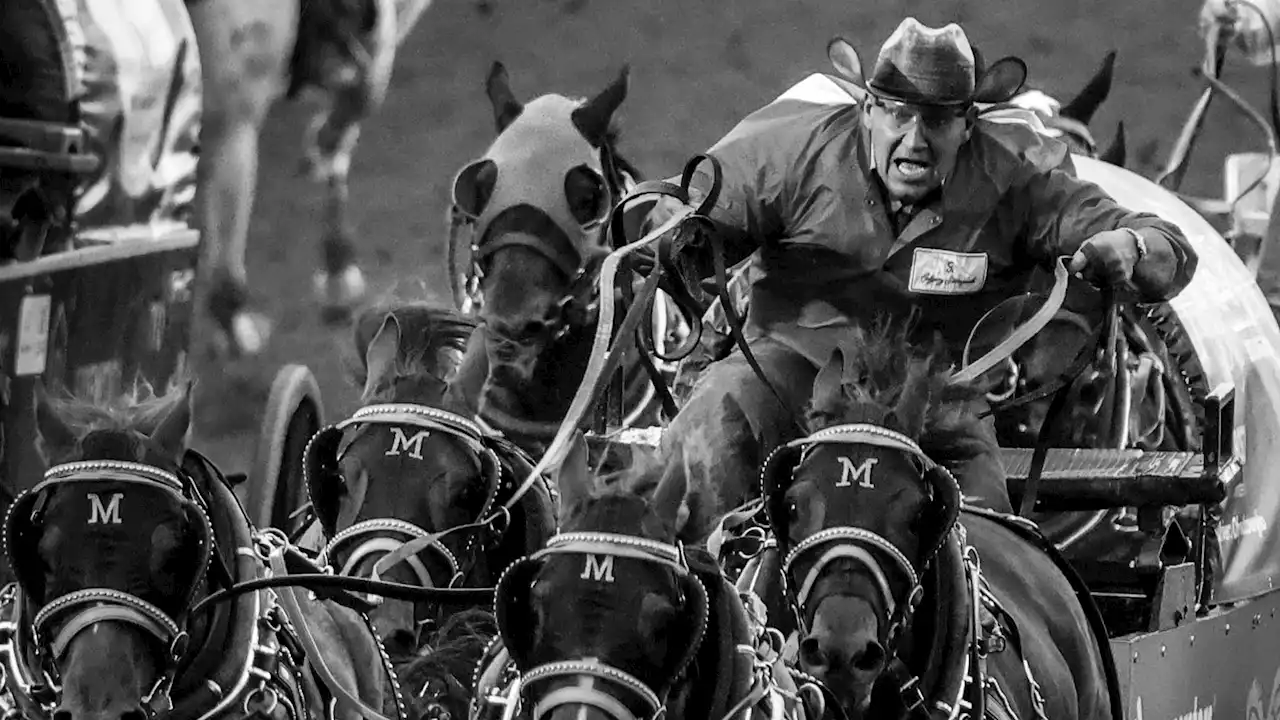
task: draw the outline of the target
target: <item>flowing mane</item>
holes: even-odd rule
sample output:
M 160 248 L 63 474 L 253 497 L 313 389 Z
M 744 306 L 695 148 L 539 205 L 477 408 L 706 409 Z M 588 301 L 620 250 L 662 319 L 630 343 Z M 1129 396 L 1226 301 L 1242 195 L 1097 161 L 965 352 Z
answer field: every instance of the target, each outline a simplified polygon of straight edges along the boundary
M 51 393 L 47 398 L 48 406 L 67 427 L 79 438 L 93 432 L 104 431 L 152 433 L 158 422 L 168 414 L 177 403 L 185 400 L 189 377 L 174 377 L 162 395 L 145 379 L 137 379 L 131 388 L 100 403 L 90 398 L 79 397 L 66 390 Z
M 808 431 L 812 433 L 829 426 L 846 423 L 873 423 L 903 433 L 919 443 L 923 451 L 940 463 L 962 461 L 992 449 L 982 434 L 972 431 L 982 420 L 970 409 L 969 402 L 983 396 L 983 390 L 972 384 L 952 384 L 949 380 L 952 369 L 946 348 L 938 334 L 924 347 L 909 341 L 913 333 L 912 322 L 893 322 L 881 319 L 868 328 L 859 328 L 852 339 L 843 344 L 833 358 L 832 365 L 821 372 L 805 418 Z M 823 376 L 839 379 L 837 385 L 824 387 Z
M 362 394 L 361 403 L 391 402 L 398 380 L 426 379 L 447 382 L 459 366 L 469 338 L 477 326 L 477 319 L 425 301 L 407 301 L 388 299 L 361 312 L 353 324 L 353 347 L 361 361 L 349 363 L 349 378 L 359 387 L 365 387 L 367 370 L 363 361 L 368 348 L 386 316 L 394 315 L 403 333 L 397 349 L 394 367 L 386 381 Z
M 698 460 L 686 457 L 683 463 L 670 465 L 658 454 L 634 453 L 629 466 L 621 470 L 607 473 L 595 473 L 596 485 L 586 498 L 561 520 L 562 527 L 572 520 L 585 515 L 588 508 L 606 508 L 610 500 L 618 498 L 640 498 L 651 501 L 661 485 L 676 480 L 667 473 L 683 471 L 686 487 L 676 539 L 686 544 L 698 544 L 705 540 L 713 529 L 720 515 L 719 495 L 709 483 L 710 474 L 701 470 L 697 464 Z M 623 505 L 617 504 L 618 512 L 625 512 Z

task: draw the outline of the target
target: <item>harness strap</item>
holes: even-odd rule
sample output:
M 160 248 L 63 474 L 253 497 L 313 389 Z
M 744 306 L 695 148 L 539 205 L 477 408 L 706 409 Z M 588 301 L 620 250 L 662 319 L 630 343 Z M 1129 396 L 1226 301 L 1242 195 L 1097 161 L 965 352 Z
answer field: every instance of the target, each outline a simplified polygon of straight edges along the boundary
M 951 382 L 956 383 L 971 382 L 998 365 L 1032 339 L 1052 321 L 1064 302 L 1069 281 L 1067 263 L 1071 260 L 1064 255 L 1056 259 L 1054 267 L 1054 284 L 1047 299 L 1032 317 L 1017 327 L 1002 341 L 974 362 L 968 363 L 969 352 L 977 327 L 1004 303 L 997 305 L 987 312 L 975 325 L 965 346 L 963 356 L 964 367 L 952 375 Z
M 806 431 L 794 411 L 764 372 L 743 334 L 744 321 L 737 313 L 729 293 L 729 280 L 723 239 L 711 225 L 708 217 L 722 189 L 723 173 L 721 163 L 710 153 L 694 156 L 686 165 L 682 178 L 682 185 L 678 187 L 666 181 L 651 181 L 638 185 L 632 192 L 632 197 L 643 192 L 673 197 L 686 205 L 690 203 L 689 189 L 694 170 L 705 160 L 712 165 L 712 185 L 694 215 L 693 220 L 704 225 L 714 270 L 715 284 L 731 337 L 754 373 L 770 391 L 789 418 L 802 434 Z M 699 306 L 678 268 L 676 262 L 683 248 L 675 238 L 663 237 L 659 245 L 658 260 L 671 279 L 668 291 L 678 304 Z M 696 326 L 701 330 L 701 322 L 694 322 Z
M 360 714 L 367 720 L 392 720 L 366 704 L 359 698 L 353 695 L 337 680 L 326 661 L 302 609 L 297 596 L 298 588 L 282 587 L 276 590 L 280 605 L 296 631 L 298 639 L 316 676 L 329 690 L 335 700 Z M 273 574 L 280 577 L 288 575 L 283 554 L 277 550 L 269 555 L 268 562 Z M 389 668 L 384 667 L 384 671 L 391 673 Z

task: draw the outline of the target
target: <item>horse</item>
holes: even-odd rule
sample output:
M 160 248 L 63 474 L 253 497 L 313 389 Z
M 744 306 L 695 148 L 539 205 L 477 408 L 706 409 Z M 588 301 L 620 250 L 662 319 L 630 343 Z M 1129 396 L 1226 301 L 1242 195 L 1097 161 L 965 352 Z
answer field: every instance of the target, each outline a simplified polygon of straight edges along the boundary
M 26 716 L 68 719 L 141 718 L 171 711 L 195 715 L 243 710 L 277 717 L 319 716 L 331 708 L 343 719 L 405 717 L 391 664 L 361 614 L 329 600 L 310 599 L 294 588 L 279 587 L 272 593 L 244 592 L 198 611 L 196 606 L 218 589 L 268 576 L 283 577 L 295 566 L 277 531 L 255 532 L 223 476 L 207 459 L 185 447 L 191 421 L 191 385 L 182 383 L 158 398 L 146 386 L 109 404 L 100 405 L 70 397 L 53 402 L 41 390 L 36 401 L 38 447 L 51 469 L 15 501 L 4 522 L 4 550 L 19 580 L 3 593 L 3 614 L 20 630 L 6 639 L 14 670 L 6 674 L 7 686 Z
M 449 270 L 457 305 L 477 314 L 482 325 L 468 347 L 451 394 L 530 453 L 539 453 L 558 429 L 584 376 L 596 330 L 599 269 L 610 248 L 605 225 L 612 208 L 640 174 L 619 152 L 615 114 L 626 97 L 629 75 L 625 66 L 609 85 L 586 101 L 549 93 L 523 103 L 513 94 L 504 65 L 495 62 L 485 82 L 498 135 L 481 158 L 465 166 L 455 177 L 451 214 Z M 643 427 L 658 424 L 655 391 L 635 350 L 624 359 L 624 426 Z M 655 305 L 652 335 L 657 345 L 685 335 L 689 326 L 680 319 L 667 322 L 676 312 L 664 294 Z M 629 238 L 644 225 L 649 206 L 638 204 L 625 220 Z M 472 247 L 467 269 L 458 269 L 460 245 Z M 659 363 L 664 375 L 670 371 L 665 363 Z
M 947 467 L 997 450 L 971 427 L 980 421 L 971 409 L 982 387 L 951 382 L 951 368 L 940 339 L 930 349 L 910 346 L 907 325 L 881 322 L 861 330 L 819 371 L 805 418 L 808 435 L 775 450 L 764 464 L 760 493 L 782 560 L 782 583 L 800 629 L 793 645 L 799 667 L 829 685 L 850 717 L 906 717 L 917 711 L 967 712 L 977 716 L 1055 718 L 1120 718 L 1123 707 L 1103 624 L 1082 585 L 1031 522 L 968 506 Z
M 263 315 L 251 310 L 245 254 L 257 175 L 259 137 L 270 106 L 282 95 L 291 100 L 312 89 L 327 99 L 326 107 L 314 117 L 304 141 L 304 171 L 326 187 L 322 265 L 313 280 L 326 319 L 344 318 L 365 295 L 365 282 L 357 261 L 347 217 L 349 169 L 361 124 L 380 107 L 386 96 L 397 50 L 432 0 L 293 0 L 265 3 L 254 0 L 187 0 L 203 68 L 204 108 L 202 117 L 199 215 L 205 249 L 200 262 L 203 303 L 215 324 L 215 340 L 230 351 L 255 354 L 265 341 L 271 325 Z
M 306 447 L 304 465 L 309 498 L 327 541 L 320 558 L 344 575 L 381 578 L 422 587 L 492 587 L 508 564 L 543 546 L 556 528 L 551 489 L 540 480 L 524 485 L 534 463 L 515 446 L 484 431 L 449 403 L 444 393 L 460 361 L 463 346 L 475 328 L 475 320 L 449 309 L 418 302 L 394 302 L 361 312 L 354 326 L 354 345 L 361 357 L 362 407 L 348 419 L 320 431 Z M 420 647 L 420 632 L 464 607 L 384 599 L 369 617 L 392 657 L 411 657 Z
M 686 718 L 789 717 L 821 717 L 821 695 L 807 689 L 802 704 L 769 632 L 752 615 L 711 556 L 697 544 L 714 519 L 714 502 L 682 472 L 664 473 L 661 464 L 642 461 L 602 486 L 590 469 L 585 441 L 578 433 L 557 475 L 563 530 L 540 551 L 512 566 L 501 578 L 494 601 L 501 639 L 481 666 L 471 718 L 504 717 L 627 719 L 649 717 Z M 519 677 L 506 676 L 513 667 Z

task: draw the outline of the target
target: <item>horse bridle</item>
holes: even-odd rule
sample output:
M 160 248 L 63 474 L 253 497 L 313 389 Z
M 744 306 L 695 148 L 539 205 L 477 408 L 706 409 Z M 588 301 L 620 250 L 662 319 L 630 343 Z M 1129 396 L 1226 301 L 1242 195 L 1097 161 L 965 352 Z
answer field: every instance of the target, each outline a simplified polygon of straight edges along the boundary
M 696 655 L 706 632 L 709 610 L 707 592 L 701 581 L 688 565 L 683 546 L 633 536 L 604 532 L 568 532 L 553 537 L 546 547 L 510 567 L 500 581 L 495 596 L 495 607 L 499 609 L 499 627 L 505 638 L 512 630 L 503 626 L 510 618 L 501 613 L 510 600 L 512 578 L 521 577 L 516 568 L 526 569 L 553 555 L 588 555 L 639 560 L 668 568 L 674 573 L 681 596 L 678 600 L 682 605 L 689 595 L 693 595 L 696 629 L 688 641 L 687 650 L 671 674 L 665 686 L 655 689 L 629 673 L 593 658 L 556 661 L 522 668 L 513 693 L 521 698 L 529 687 L 541 682 L 568 677 L 587 677 L 601 682 L 604 686 L 622 689 L 648 711 L 647 720 L 659 720 L 664 715 L 667 698 L 676 681 L 683 676 Z M 560 687 L 539 700 L 531 716 L 535 720 L 544 717 L 556 707 L 567 705 L 584 705 L 598 709 L 616 720 L 639 720 L 623 702 L 593 684 Z
M 480 287 L 485 274 L 485 261 L 500 250 L 514 246 L 526 247 L 545 258 L 568 279 L 568 291 L 557 303 L 559 313 L 548 321 L 544 331 L 551 341 L 560 340 L 575 327 L 580 327 L 593 320 L 598 306 L 598 297 L 596 277 L 601 257 L 584 255 L 559 225 L 551 224 L 559 242 L 553 243 L 538 235 L 532 233 L 520 238 L 493 242 L 486 227 L 484 236 L 476 237 L 476 227 L 480 218 L 465 210 L 455 196 L 451 201 L 449 250 L 453 252 L 459 234 L 465 229 L 471 231 L 470 268 L 462 288 L 455 288 L 455 301 L 465 302 L 472 310 L 484 305 Z M 600 147 L 601 171 L 596 171 L 608 193 L 596 217 L 581 225 L 579 229 L 585 234 L 597 232 L 597 240 L 604 240 L 607 220 L 614 202 L 621 197 L 625 188 L 617 179 L 616 164 L 607 143 Z M 494 337 L 500 340 L 518 344 L 517 338 Z M 466 172 L 475 162 L 464 165 L 457 175 Z M 451 261 L 449 270 L 452 282 L 455 270 Z M 456 194 L 457 176 L 451 188 Z
M 841 526 L 826 528 L 804 539 L 786 552 L 781 567 L 783 589 L 791 603 L 798 627 L 806 631 L 809 626 L 804 612 L 809 595 L 824 569 L 837 560 L 849 560 L 867 572 L 876 584 L 890 620 L 884 632 L 886 650 L 892 656 L 905 628 L 909 625 L 924 593 L 921 573 L 929 565 L 958 520 L 958 512 L 950 512 L 935 530 L 937 539 L 933 547 L 925 547 L 919 569 L 889 539 L 867 529 Z M 880 426 L 860 423 L 833 426 L 781 447 L 772 454 L 762 473 L 761 484 L 772 526 L 779 543 L 787 544 L 777 503 L 786 488 L 771 487 L 775 461 L 783 452 L 800 454 L 790 469 L 793 474 L 815 446 L 828 444 L 867 445 L 899 451 L 918 462 L 922 468 L 921 479 L 932 491 L 936 501 L 940 492 L 959 499 L 959 486 L 948 470 L 934 462 L 907 436 Z M 909 589 L 901 596 L 896 595 L 881 557 L 887 559 L 892 569 L 907 579 Z M 796 563 L 807 563 L 816 553 L 817 557 L 794 590 L 791 581 Z
M 59 693 L 57 663 L 75 636 L 99 622 L 110 621 L 128 624 L 156 640 L 165 651 L 157 680 L 141 701 L 152 715 L 168 711 L 172 706 L 169 692 L 189 643 L 184 616 L 173 617 L 158 607 L 128 592 L 110 588 L 85 588 L 53 599 L 39 609 L 32 623 L 33 646 L 45 674 Z M 174 472 L 143 463 L 107 460 L 90 460 L 57 465 L 46 472 L 42 481 L 21 494 L 11 507 L 5 521 L 4 542 L 6 554 L 12 565 L 15 558 L 14 521 L 31 523 L 32 518 L 23 519 L 14 513 L 40 513 L 39 498 L 44 491 L 63 485 L 79 482 L 121 481 L 157 489 L 176 496 L 185 507 L 194 507 L 203 527 L 199 566 L 193 577 L 203 577 L 212 557 L 215 537 L 206 507 L 190 481 Z M 187 592 L 194 596 L 198 582 Z M 189 601 L 180 607 L 191 607 Z
M 449 568 L 450 577 L 444 587 L 455 587 L 464 580 L 469 569 L 441 542 L 445 537 L 458 533 L 468 533 L 463 556 L 471 558 L 484 529 L 500 539 L 509 526 L 510 513 L 504 510 L 495 516 L 490 515 L 504 487 L 500 461 L 495 453 L 484 441 L 484 432 L 477 424 L 457 414 L 437 408 L 409 403 L 366 405 L 349 418 L 313 436 L 306 451 L 309 456 L 314 444 L 326 433 L 341 433 L 347 428 L 358 425 L 375 425 L 406 426 L 444 433 L 460 441 L 479 459 L 485 484 L 485 499 L 475 521 L 433 533 L 406 521 L 389 518 L 377 518 L 359 522 L 336 533 L 321 551 L 318 562 L 325 565 L 344 547 L 355 544 L 340 570 L 341 574 L 349 574 L 369 557 L 381 553 L 382 557 L 374 565 L 372 579 L 376 581 L 393 566 L 402 562 L 409 566 L 420 586 L 427 588 L 440 587 L 417 554 L 430 550 Z M 334 461 L 340 459 L 344 446 L 335 454 Z M 308 477 L 307 492 L 312 493 L 312 483 Z

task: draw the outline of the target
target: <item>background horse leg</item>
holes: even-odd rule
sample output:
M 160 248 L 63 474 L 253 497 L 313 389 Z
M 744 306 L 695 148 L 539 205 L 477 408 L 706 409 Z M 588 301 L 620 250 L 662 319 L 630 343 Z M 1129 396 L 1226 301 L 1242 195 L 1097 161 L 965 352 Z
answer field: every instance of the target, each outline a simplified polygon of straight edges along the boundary
M 257 178 L 259 132 L 272 102 L 279 95 L 288 57 L 295 41 L 298 16 L 298 2 L 263 3 L 258 0 L 209 0 L 188 5 L 201 55 L 205 101 L 201 135 L 200 186 L 200 222 L 204 234 L 197 302 L 206 307 L 231 352 L 257 353 L 265 342 L 269 329 L 265 317 L 249 311 L 245 252 Z
M 365 280 L 356 260 L 348 219 L 348 178 L 351 159 L 360 131 L 359 122 L 368 114 L 369 102 L 367 91 L 362 86 L 341 89 L 333 94 L 333 104 L 329 111 L 315 118 L 306 151 L 311 178 L 326 183 L 322 264 L 314 279 L 314 290 L 321 305 L 322 318 L 327 322 L 340 322 L 349 318 L 352 308 L 364 298 Z

